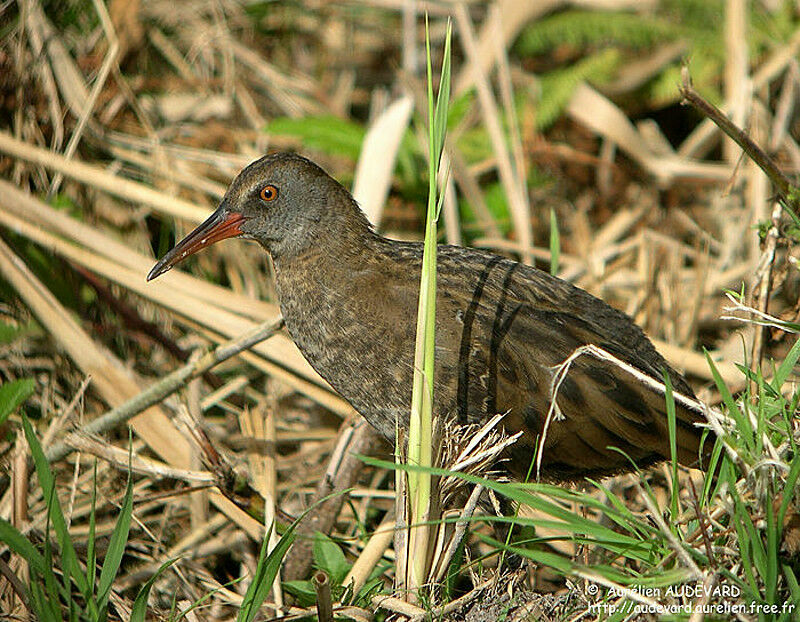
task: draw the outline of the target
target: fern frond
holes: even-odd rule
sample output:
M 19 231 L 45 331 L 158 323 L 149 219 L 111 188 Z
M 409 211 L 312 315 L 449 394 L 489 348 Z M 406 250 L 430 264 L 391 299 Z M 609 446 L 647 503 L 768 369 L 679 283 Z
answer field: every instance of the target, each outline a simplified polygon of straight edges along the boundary
M 621 55 L 618 49 L 608 48 L 580 61 L 569 67 L 546 74 L 541 79 L 541 99 L 538 106 L 536 123 L 539 130 L 544 129 L 553 123 L 561 113 L 569 101 L 577 85 L 584 81 L 590 81 L 597 86 L 609 81 L 613 76 L 621 60 Z
M 517 52 L 524 55 L 543 54 L 560 45 L 567 44 L 577 48 L 581 48 L 603 44 L 615 44 L 633 48 L 650 47 L 662 42 L 677 39 L 681 34 L 680 28 L 661 19 L 624 12 L 577 11 L 562 12 L 534 23 L 523 31 L 515 45 Z

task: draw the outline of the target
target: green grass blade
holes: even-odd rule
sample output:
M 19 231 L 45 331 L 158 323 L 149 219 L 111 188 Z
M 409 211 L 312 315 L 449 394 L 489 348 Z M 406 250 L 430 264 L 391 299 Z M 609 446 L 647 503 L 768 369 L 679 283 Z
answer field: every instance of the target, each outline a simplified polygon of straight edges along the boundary
M 671 498 L 670 502 L 671 514 L 672 519 L 670 523 L 673 532 L 677 533 L 676 520 L 679 515 L 678 498 L 678 487 L 679 485 L 678 472 L 676 430 L 676 409 L 673 394 L 672 382 L 669 374 L 664 372 L 665 394 L 670 449 L 671 473 Z
M 433 120 L 433 136 L 435 149 L 432 153 L 432 158 L 435 158 L 438 167 L 439 160 L 444 147 L 447 125 L 450 95 L 451 75 L 451 47 L 452 25 L 448 19 L 443 56 L 443 61 L 438 92 Z
M 51 504 L 48 502 L 46 519 L 44 545 L 44 558 L 46 569 L 42 576 L 44 584 L 44 593 L 48 606 L 55 612 L 60 612 L 60 606 L 59 591 L 64 597 L 64 601 L 69 604 L 70 612 L 72 614 L 73 604 L 70 576 L 69 572 L 62 570 L 62 584 L 58 583 L 54 571 L 51 537 Z
M 705 353 L 707 361 L 717 388 L 728 410 L 728 414 L 733 418 L 748 448 L 752 448 L 754 444 L 754 433 L 748 417 L 742 413 L 735 401 L 729 389 L 720 374 L 710 354 L 706 351 Z
M 551 208 L 550 213 L 550 274 L 556 276 L 559 270 L 560 254 L 560 235 L 555 210 Z
M 27 538 L 10 523 L 0 517 L 0 541 L 7 546 L 12 551 L 27 561 L 33 571 L 39 574 L 44 574 L 48 568 L 42 555 Z
M 151 589 L 157 579 L 180 558 L 176 557 L 163 563 L 155 573 L 140 589 L 134 601 L 131 611 L 130 622 L 146 622 L 147 604 Z
M 81 592 L 85 596 L 89 594 L 89 588 L 87 580 L 80 568 L 74 546 L 71 540 L 61 506 L 55 491 L 55 485 L 53 476 L 38 440 L 28 419 L 23 412 L 22 421 L 23 429 L 30 448 L 35 467 L 44 498 L 48 500 L 53 527 L 60 547 L 63 564 L 64 575 L 72 577 Z M 89 606 L 93 610 L 93 603 L 90 599 Z
M 31 589 L 31 597 L 30 602 L 38 620 L 45 622 L 63 622 L 58 607 L 58 601 L 52 601 L 46 595 L 44 590 L 40 584 L 36 581 L 36 577 L 32 577 L 30 589 Z
M 245 594 L 241 608 L 237 617 L 237 622 L 252 622 L 266 598 L 279 571 L 283 558 L 294 540 L 294 532 L 298 521 L 295 521 L 283 535 L 273 550 L 267 556 L 267 548 L 273 526 L 270 526 L 262 544 L 255 575 Z
M 426 18 L 426 46 L 428 107 L 429 187 L 416 331 L 411 409 L 409 422 L 407 459 L 409 463 L 430 468 L 433 458 L 433 415 L 435 360 L 437 235 L 437 183 L 440 160 L 446 133 L 450 87 L 450 52 L 451 26 L 448 24 L 438 96 L 434 110 L 432 67 L 428 23 Z M 408 472 L 408 495 L 410 506 L 409 523 L 416 524 L 424 522 L 431 504 L 431 475 L 425 471 Z M 421 527 L 410 530 L 408 539 L 411 565 L 410 583 L 420 587 L 425 581 L 425 567 L 428 561 L 427 529 Z
M 780 544 L 780 526 L 776 524 L 774 508 L 770 502 L 765 503 L 766 519 L 766 535 L 767 539 L 766 546 L 765 574 L 763 575 L 764 583 L 766 587 L 766 600 L 770 603 L 775 603 L 777 590 L 778 566 L 778 555 Z
M 324 570 L 329 576 L 332 583 L 337 586 L 341 584 L 351 567 L 339 545 L 328 536 L 320 532 L 314 533 L 313 548 L 313 556 L 315 563 L 319 569 Z
M 800 339 L 798 339 L 792 347 L 784 360 L 778 367 L 773 378 L 771 385 L 775 392 L 780 393 L 781 389 L 788 378 L 793 371 L 795 366 L 800 358 Z
M 0 388 L 0 426 L 5 421 L 12 412 L 33 394 L 35 387 L 35 381 L 31 378 L 25 378 L 5 383 Z
M 783 563 L 782 566 L 783 575 L 784 577 L 791 596 L 791 602 L 795 604 L 794 610 L 792 613 L 796 615 L 800 606 L 800 585 L 792 567 L 788 563 Z
M 796 490 L 798 479 L 800 476 L 800 454 L 795 454 L 791 464 L 789 475 L 788 474 L 784 488 L 786 492 Z M 777 521 L 778 525 L 783 525 L 784 518 L 789 506 L 793 499 L 793 495 L 784 493 L 783 499 L 778 512 Z
M 87 570 L 87 582 L 92 593 L 94 590 L 96 575 L 96 505 L 97 479 L 97 461 L 96 458 L 94 462 L 92 484 L 91 505 L 89 517 L 89 523 L 87 547 L 87 560 L 86 564 Z
M 126 490 L 119 516 L 109 542 L 108 548 L 101 571 L 98 592 L 97 606 L 101 612 L 105 610 L 113 582 L 119 569 L 127 543 L 131 523 L 133 499 L 133 485 L 131 473 L 129 471 Z

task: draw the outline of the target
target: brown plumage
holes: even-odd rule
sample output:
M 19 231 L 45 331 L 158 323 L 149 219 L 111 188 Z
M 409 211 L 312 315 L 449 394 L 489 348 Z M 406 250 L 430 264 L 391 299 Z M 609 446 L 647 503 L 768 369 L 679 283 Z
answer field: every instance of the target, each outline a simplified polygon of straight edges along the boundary
M 157 277 L 185 257 L 218 240 L 235 236 L 257 240 L 273 259 L 281 308 L 290 334 L 310 364 L 384 436 L 393 439 L 397 420 L 403 426 L 409 415 L 422 244 L 389 240 L 374 232 L 348 191 L 312 162 L 294 154 L 274 154 L 252 163 L 235 178 L 215 214 L 171 250 L 151 271 L 147 280 Z M 438 247 L 435 412 L 467 422 L 480 422 L 497 413 L 508 413 L 503 423 L 509 432 L 525 431 L 509 455 L 508 468 L 517 478 L 527 475 L 549 410 L 553 373 L 580 345 L 593 344 L 659 381 L 666 370 L 677 392 L 694 397 L 684 379 L 670 367 L 631 319 L 583 290 L 536 269 L 487 252 L 461 247 Z M 541 460 L 542 475 L 551 479 L 573 479 L 588 475 L 604 475 L 631 469 L 630 461 L 616 447 L 642 467 L 670 456 L 665 398 L 611 363 L 584 355 L 573 362 L 557 394 L 561 416 L 551 419 Z M 702 415 L 679 403 L 677 407 L 677 456 L 684 465 L 698 463 Z

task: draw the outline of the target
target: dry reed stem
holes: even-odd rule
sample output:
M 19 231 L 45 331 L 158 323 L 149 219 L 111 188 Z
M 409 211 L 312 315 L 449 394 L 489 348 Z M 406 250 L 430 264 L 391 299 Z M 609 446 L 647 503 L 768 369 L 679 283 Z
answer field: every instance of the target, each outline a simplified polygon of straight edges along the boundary
M 140 389 L 136 381 L 116 358 L 102 346 L 91 339 L 73 319 L 71 315 L 6 244 L 0 240 L 0 271 L 28 305 L 43 325 L 86 376 L 91 376 L 94 389 L 111 405 L 119 405 L 129 397 L 139 393 Z M 163 410 L 151 406 L 131 422 L 132 427 L 158 454 L 167 459 L 173 464 L 184 468 L 188 466 L 189 446 L 180 435 L 162 433 L 173 426 Z
M 362 143 L 354 179 L 352 194 L 372 224 L 377 227 L 380 223 L 381 215 L 389 193 L 397 156 L 403 137 L 410 121 L 413 108 L 413 100 L 408 96 L 403 96 L 387 107 L 369 127 Z
M 747 0 L 726 0 L 725 7 L 725 98 L 730 107 L 729 113 L 733 123 L 742 127 L 748 113 L 751 90 L 749 75 L 747 36 Z M 730 166 L 735 166 L 740 156 L 740 150 L 732 140 L 725 140 L 723 144 L 724 158 Z
M 365 584 L 373 570 L 393 541 L 395 528 L 395 518 L 390 513 L 375 530 L 348 572 L 342 584 L 346 587 L 350 586 L 353 594 L 357 594 Z
M 150 408 L 185 385 L 190 379 L 198 377 L 218 364 L 267 338 L 282 327 L 282 320 L 258 326 L 228 343 L 219 346 L 213 350 L 177 369 L 106 413 L 96 418 L 81 428 L 82 434 L 95 434 L 113 429 Z M 50 462 L 65 458 L 70 451 L 67 443 L 52 446 L 44 453 Z
M 70 449 L 95 456 L 121 471 L 130 471 L 137 474 L 148 476 L 156 480 L 167 479 L 172 479 L 196 485 L 205 485 L 212 486 L 216 484 L 215 476 L 208 471 L 191 470 L 173 467 L 165 463 L 134 454 L 132 457 L 127 449 L 117 447 L 84 433 L 71 432 L 65 435 L 64 442 Z
M 28 30 L 36 33 L 36 38 L 42 42 L 60 92 L 71 113 L 78 119 L 86 108 L 89 97 L 89 93 L 79 69 L 69 53 L 65 45 L 44 13 L 41 4 L 37 1 L 27 3 L 28 10 L 26 26 Z
M 94 385 L 105 401 L 112 405 L 119 405 L 140 392 L 140 388 L 121 363 L 103 347 L 91 340 L 69 314 L 25 265 L 4 243 L 0 240 L 0 272 L 26 302 L 39 319 L 82 371 L 93 378 Z M 158 454 L 170 464 L 182 468 L 188 468 L 190 451 L 188 442 L 179 434 L 166 414 L 158 407 L 152 406 L 131 420 L 131 425 L 137 434 Z M 211 498 L 218 507 L 252 535 L 261 532 L 253 520 L 221 495 L 216 494 Z
M 147 186 L 107 172 L 95 166 L 75 160 L 70 160 L 62 156 L 28 144 L 16 139 L 5 132 L 0 132 L 0 150 L 10 156 L 43 166 L 81 183 L 91 186 L 125 200 L 146 205 L 162 214 L 199 224 L 210 214 L 210 210 L 199 207 L 182 199 L 159 192 Z
M 791 36 L 788 43 L 780 47 L 758 67 L 752 78 L 752 91 L 757 92 L 770 82 L 789 65 L 794 62 L 800 48 L 800 29 Z M 681 144 L 677 150 L 678 155 L 684 157 L 700 158 L 707 154 L 713 147 L 719 136 L 719 128 L 711 119 L 704 119 Z M 719 109 L 727 113 L 730 109 L 731 103 L 726 101 Z
M 523 249 L 532 245 L 531 217 L 529 198 L 524 185 L 519 182 L 524 176 L 524 170 L 516 170 L 506 145 L 498 108 L 486 75 L 481 68 L 481 62 L 470 18 L 463 4 L 456 5 L 455 15 L 461 36 L 461 41 L 476 83 L 478 97 L 483 113 L 483 120 L 491 141 L 497 162 L 498 173 L 506 194 L 518 238 Z M 522 259 L 526 263 L 531 263 L 531 257 L 523 253 Z
M 731 166 L 721 164 L 691 161 L 681 156 L 666 156 L 652 153 L 648 145 L 624 113 L 612 102 L 587 84 L 581 84 L 575 91 L 567 109 L 572 117 L 599 135 L 606 137 L 613 141 L 653 177 L 663 187 L 667 187 L 682 178 L 705 179 L 716 182 L 724 181 L 730 178 Z
M 90 226 L 64 214 L 6 181 L 0 180 L 0 207 L 27 223 L 34 222 L 48 232 L 57 234 L 105 258 L 120 264 L 144 276 L 153 265 L 153 259 L 134 250 L 128 246 Z M 173 270 L 161 276 L 160 281 L 169 284 L 172 289 L 196 298 L 205 305 L 217 307 L 260 321 L 276 317 L 279 312 L 278 306 L 248 297 L 177 270 Z
M 74 155 L 88 122 L 97 103 L 98 98 L 112 69 L 117 63 L 120 45 L 106 8 L 104 4 L 98 0 L 94 0 L 94 5 L 109 44 L 109 47 L 94 84 L 88 96 L 86 104 L 79 117 L 75 128 L 68 142 L 64 155 L 66 159 L 71 159 Z M 53 178 L 47 197 L 52 197 L 57 193 L 63 179 L 63 175 L 59 174 Z
M 240 415 L 239 419 L 243 434 L 251 438 L 264 441 L 265 445 L 263 452 L 251 451 L 247 453 L 249 479 L 253 482 L 253 486 L 264 497 L 264 524 L 274 526 L 277 514 L 276 508 L 277 492 L 277 477 L 275 459 L 275 446 L 276 438 L 274 406 L 277 400 L 271 395 L 268 399 L 270 403 L 266 404 L 263 399 L 254 409 L 245 409 Z M 273 599 L 276 607 L 283 607 L 284 601 L 281 585 L 281 574 L 279 569 L 273 588 Z M 271 528 L 266 552 L 271 553 L 278 543 L 279 538 L 276 530 Z

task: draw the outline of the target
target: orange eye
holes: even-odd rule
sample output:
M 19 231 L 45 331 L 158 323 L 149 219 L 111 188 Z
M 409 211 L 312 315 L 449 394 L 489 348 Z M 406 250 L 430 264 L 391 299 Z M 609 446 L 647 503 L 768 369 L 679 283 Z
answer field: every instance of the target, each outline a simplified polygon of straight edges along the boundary
M 273 185 L 267 185 L 261 189 L 260 193 L 260 197 L 262 200 L 267 202 L 275 200 L 278 196 L 278 188 Z

